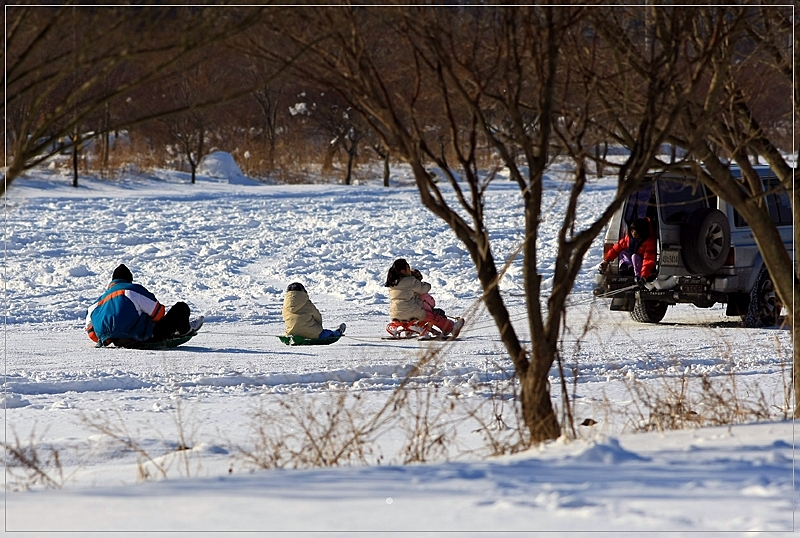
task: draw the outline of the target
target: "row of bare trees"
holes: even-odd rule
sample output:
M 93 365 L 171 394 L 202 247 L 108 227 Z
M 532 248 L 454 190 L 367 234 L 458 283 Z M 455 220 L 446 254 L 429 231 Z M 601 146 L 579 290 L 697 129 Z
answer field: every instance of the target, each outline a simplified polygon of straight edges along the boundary
M 202 156 L 214 149 L 258 155 L 249 171 L 264 173 L 275 168 L 276 145 L 282 137 L 288 145 L 303 146 L 328 149 L 322 166 L 330 171 L 333 156 L 341 150 L 348 156 L 345 182 L 349 184 L 354 160 L 363 144 L 378 145 L 378 141 L 364 130 L 356 114 L 348 114 L 339 96 L 295 79 L 279 66 L 232 52 L 231 45 L 243 32 L 256 26 L 265 8 L 191 8 L 66 6 L 62 7 L 21 6 L 8 9 L 9 31 L 4 58 L 7 64 L 4 144 L 10 162 L 4 179 L 10 183 L 23 171 L 59 153 L 72 152 L 77 187 L 77 161 L 91 143 L 96 153 L 94 166 L 103 173 L 111 167 L 114 147 L 133 146 L 133 151 L 153 154 L 152 160 L 165 164 L 171 153 L 191 172 L 192 182 Z M 307 104 L 306 114 L 292 114 L 293 105 Z M 128 144 L 114 144 L 121 136 Z
M 25 170 L 45 160 L 56 152 L 77 148 L 99 132 L 108 133 L 185 110 L 181 105 L 170 103 L 163 107 L 125 106 L 137 96 L 150 91 L 149 102 L 157 105 L 152 92 L 160 85 L 203 63 L 206 51 L 223 44 L 232 35 L 254 25 L 261 13 L 261 9 L 238 10 L 236 17 L 219 17 L 215 10 L 199 10 L 191 8 L 53 6 L 22 5 L 6 9 L 6 36 L 3 110 L 8 119 L 5 125 L 4 142 L 8 159 L 3 188 Z M 226 98 L 245 90 L 233 81 L 226 86 Z
M 233 110 L 245 96 L 257 112 L 241 130 L 257 125 L 272 160 L 281 125 L 278 114 L 303 96 L 308 99 L 293 114 L 315 120 L 329 136 L 331 152 L 341 146 L 348 154 L 348 175 L 359 146 L 370 147 L 387 162 L 389 154 L 410 164 L 423 205 L 450 225 L 472 257 L 484 293 L 483 297 L 520 380 L 522 413 L 533 442 L 557 437 L 562 429 L 550 398 L 549 373 L 557 360 L 567 298 L 593 240 L 650 169 L 671 165 L 660 161 L 660 148 L 667 142 L 685 150 L 685 159 L 673 165 L 694 166 L 699 180 L 730 201 L 751 225 L 777 291 L 794 321 L 800 304 L 793 300 L 797 274 L 768 215 L 764 188 L 749 163 L 753 154 L 769 163 L 785 189 L 791 190 L 796 172 L 786 160 L 797 111 L 797 100 L 792 101 L 792 31 L 798 25 L 788 7 L 757 4 L 737 6 L 538 6 L 494 7 L 350 6 L 273 8 L 16 8 L 9 10 L 8 89 L 6 144 L 11 145 L 7 182 L 46 157 L 55 140 L 72 135 L 75 146 L 89 121 L 101 119 L 104 132 L 156 121 L 182 143 L 193 172 L 211 133 L 224 130 L 207 119 L 212 106 Z M 524 345 L 513 325 L 498 285 L 504 264 L 494 256 L 484 204 L 485 189 L 502 168 L 519 188 L 525 223 L 519 234 L 532 345 Z M 575 171 L 559 237 L 556 267 L 542 268 L 537 255 L 545 172 L 556 159 L 572 161 Z M 605 212 L 587 227 L 578 227 L 578 211 L 589 171 L 598 167 L 617 171 L 619 192 Z M 597 147 L 611 143 L 626 147 L 630 156 L 622 165 L 605 162 Z M 433 163 L 443 171 L 454 195 L 442 190 L 426 169 Z M 123 109 L 126 98 L 149 104 L 130 113 L 108 113 Z M 729 174 L 728 162 L 736 162 L 744 172 L 742 181 Z M 552 290 L 543 289 L 543 272 L 554 271 Z

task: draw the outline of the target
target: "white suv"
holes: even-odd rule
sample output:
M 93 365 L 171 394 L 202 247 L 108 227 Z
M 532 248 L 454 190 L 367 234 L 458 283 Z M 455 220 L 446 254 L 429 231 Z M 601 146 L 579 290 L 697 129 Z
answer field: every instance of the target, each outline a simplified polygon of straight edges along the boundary
M 755 327 L 777 324 L 782 307 L 775 293 L 773 284 L 750 228 L 738 212 L 724 200 L 716 197 L 689 173 L 657 172 L 648 176 L 613 217 L 605 234 L 604 255 L 627 231 L 627 226 L 637 218 L 648 217 L 656 231 L 658 255 L 655 277 L 643 287 L 636 287 L 634 276 L 620 275 L 617 261 L 612 262 L 607 272 L 597 275 L 596 296 L 611 297 L 611 310 L 629 311 L 634 320 L 647 323 L 659 323 L 666 313 L 668 306 L 680 303 L 691 303 L 704 309 L 719 303 L 727 303 L 726 315 L 741 316 L 746 326 Z M 788 194 L 767 166 L 754 166 L 765 185 L 769 212 L 788 251 L 792 252 L 792 211 Z M 731 172 L 737 178 L 742 174 L 738 167 L 732 167 Z

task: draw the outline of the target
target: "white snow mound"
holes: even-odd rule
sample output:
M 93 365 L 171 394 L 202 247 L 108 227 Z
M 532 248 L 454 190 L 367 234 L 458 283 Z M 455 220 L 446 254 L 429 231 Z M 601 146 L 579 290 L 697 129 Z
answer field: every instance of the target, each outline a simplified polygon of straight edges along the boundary
M 204 175 L 214 178 L 226 179 L 230 184 L 245 185 L 257 185 L 258 183 L 248 178 L 244 175 L 233 157 L 230 153 L 218 151 L 220 152 L 214 152 L 204 157 L 198 167 L 198 173 Z

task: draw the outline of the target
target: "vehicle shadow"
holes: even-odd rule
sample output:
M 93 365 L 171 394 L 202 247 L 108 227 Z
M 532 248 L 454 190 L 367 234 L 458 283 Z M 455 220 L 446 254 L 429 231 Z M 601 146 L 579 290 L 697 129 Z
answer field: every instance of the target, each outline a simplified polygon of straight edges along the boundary
M 661 325 L 679 327 L 696 327 L 719 328 L 755 329 L 757 328 L 747 328 L 741 320 L 732 319 L 734 320 L 730 320 L 707 322 L 677 321 L 673 322 L 669 321 L 663 321 L 658 324 Z M 757 330 L 765 329 L 776 330 L 788 330 L 790 327 L 787 320 L 782 317 L 777 325 L 761 327 Z

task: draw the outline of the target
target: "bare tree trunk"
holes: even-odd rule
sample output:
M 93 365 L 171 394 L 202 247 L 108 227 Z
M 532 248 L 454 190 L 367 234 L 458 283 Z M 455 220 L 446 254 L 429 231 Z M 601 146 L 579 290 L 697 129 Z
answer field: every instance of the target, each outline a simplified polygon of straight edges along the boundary
M 101 169 L 104 177 L 108 168 L 110 155 L 110 129 L 109 131 L 110 123 L 110 104 L 105 102 L 104 111 L 104 120 L 102 140 L 102 148 Z
M 348 135 L 345 139 L 345 149 L 348 155 L 347 167 L 344 182 L 345 185 L 351 185 L 352 181 L 352 174 L 353 164 L 357 154 L 357 148 L 360 137 L 357 135 L 352 136 Z
M 716 194 L 724 198 L 737 209 L 745 219 L 753 232 L 753 236 L 772 280 L 777 295 L 785 306 L 788 316 L 787 321 L 792 328 L 793 354 L 793 388 L 795 399 L 792 416 L 800 419 L 800 407 L 797 396 L 800 385 L 800 351 L 797 346 L 799 331 L 797 321 L 800 317 L 800 288 L 796 264 L 787 251 L 776 227 L 769 214 L 765 204 L 759 203 L 763 198 L 763 187 L 759 180 L 755 186 L 751 181 L 745 184 L 756 192 L 746 191 L 741 183 L 732 178 L 727 168 L 712 151 L 710 146 L 706 144 L 695 150 L 709 173 L 705 174 L 698 170 L 698 176 Z M 797 190 L 792 190 L 792 210 L 796 220 L 800 199 Z M 794 229 L 795 249 L 800 238 L 797 225 Z M 742 161 L 743 172 L 747 174 L 747 163 Z
M 595 150 L 596 176 L 599 178 L 603 176 L 605 171 L 605 163 L 607 158 L 608 152 L 608 142 L 604 141 L 602 145 L 603 149 L 602 154 L 600 151 L 600 144 L 595 144 Z
M 560 425 L 552 405 L 549 377 L 549 367 L 543 367 L 548 362 L 553 363 L 548 357 L 553 357 L 549 350 L 538 351 L 535 345 L 531 365 L 527 373 L 521 377 L 520 382 L 521 389 L 520 393 L 522 414 L 533 440 L 543 440 L 559 438 L 561 432 Z
M 79 149 L 78 135 L 76 131 L 73 138 L 72 157 L 72 163 L 73 179 L 72 183 L 73 187 L 78 187 L 78 171 Z
M 789 324 L 792 328 L 793 356 L 794 406 L 793 418 L 800 418 L 800 347 L 797 342 L 800 342 L 800 284 L 800 270 L 797 265 L 800 258 L 800 226 L 797 226 L 800 214 L 800 189 L 792 189 L 792 199 L 793 221 L 795 224 L 793 232 L 794 234 L 794 280 L 795 284 L 792 291 L 792 302 L 785 307 L 790 314 Z
M 275 158 L 276 140 L 274 135 L 268 137 L 268 164 L 269 170 L 274 170 L 275 166 Z
M 105 177 L 108 169 L 110 154 L 110 134 L 108 131 L 104 131 L 102 138 L 102 145 L 101 168 L 101 173 L 103 177 Z
M 193 161 L 192 166 L 192 176 L 191 183 L 194 184 L 196 183 L 196 169 L 199 163 L 205 154 L 205 129 L 201 126 L 199 133 L 198 153 Z
M 353 164 L 355 157 L 355 144 L 352 151 L 350 150 L 347 151 L 348 155 L 348 159 L 347 163 L 346 172 L 344 180 L 344 185 L 351 185 L 352 181 L 352 172 Z
M 390 181 L 390 153 L 388 149 L 383 157 L 383 187 L 389 187 Z
M 391 153 L 389 149 L 383 149 L 380 144 L 375 144 L 371 146 L 378 156 L 382 159 L 383 165 L 383 187 L 389 187 L 390 173 L 390 157 Z

